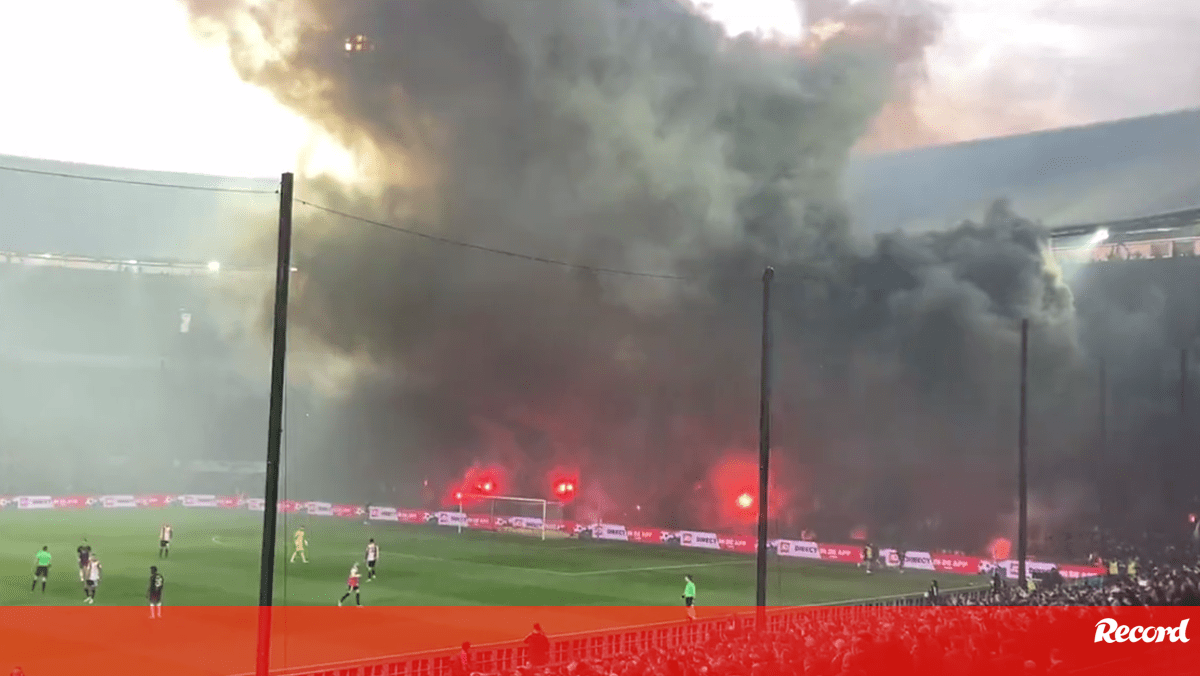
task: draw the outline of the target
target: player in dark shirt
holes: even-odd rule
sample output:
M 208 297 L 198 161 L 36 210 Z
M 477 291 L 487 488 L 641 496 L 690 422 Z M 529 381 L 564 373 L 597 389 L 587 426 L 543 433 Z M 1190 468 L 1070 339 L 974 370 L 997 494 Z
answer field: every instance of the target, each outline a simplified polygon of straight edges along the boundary
M 77 552 L 79 560 L 79 570 L 81 583 L 85 580 L 85 575 L 91 554 L 91 549 L 90 545 L 84 544 L 77 547 Z
M 161 612 L 162 595 L 164 586 L 164 580 L 163 575 L 159 574 L 156 566 L 150 566 L 150 576 L 147 597 L 150 606 L 152 619 L 161 619 L 162 615 Z
M 451 662 L 451 673 L 455 676 L 467 676 L 473 672 L 472 665 L 471 644 L 468 642 L 463 642 L 460 652 L 455 660 Z
M 863 565 L 869 575 L 874 572 L 874 566 L 878 556 L 875 546 L 871 543 L 867 543 L 862 549 Z
M 524 642 L 528 650 L 528 661 L 531 666 L 536 667 L 541 667 L 546 665 L 549 660 L 550 646 L 550 641 L 539 624 L 534 624 L 532 632 L 524 638 Z

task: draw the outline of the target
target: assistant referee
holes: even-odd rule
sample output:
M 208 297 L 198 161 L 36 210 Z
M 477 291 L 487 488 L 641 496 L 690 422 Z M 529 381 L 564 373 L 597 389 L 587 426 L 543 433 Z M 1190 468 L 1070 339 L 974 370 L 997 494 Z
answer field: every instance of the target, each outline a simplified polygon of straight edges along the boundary
M 689 620 L 696 620 L 696 615 L 695 604 L 696 588 L 692 575 L 688 574 L 685 577 L 685 589 L 682 597 L 686 607 Z
M 52 557 L 48 550 L 48 546 L 44 546 L 41 550 L 36 553 L 36 567 L 31 592 L 36 590 L 37 585 L 40 579 L 42 586 L 42 592 L 45 593 L 49 569 Z

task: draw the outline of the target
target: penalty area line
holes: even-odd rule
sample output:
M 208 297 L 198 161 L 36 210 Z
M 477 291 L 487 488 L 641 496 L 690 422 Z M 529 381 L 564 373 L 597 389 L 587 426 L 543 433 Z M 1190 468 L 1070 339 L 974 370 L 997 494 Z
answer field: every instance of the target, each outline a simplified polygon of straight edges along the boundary
M 401 553 L 391 553 L 387 555 L 393 557 L 435 562 L 485 567 L 553 575 L 566 575 L 566 573 L 547 569 L 515 566 L 467 560 Z

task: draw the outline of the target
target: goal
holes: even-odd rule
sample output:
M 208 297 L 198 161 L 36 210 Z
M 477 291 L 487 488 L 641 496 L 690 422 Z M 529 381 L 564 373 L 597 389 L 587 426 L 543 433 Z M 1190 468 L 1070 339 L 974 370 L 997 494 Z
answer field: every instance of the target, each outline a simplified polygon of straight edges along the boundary
M 473 498 L 476 502 L 465 510 L 474 515 L 487 517 L 493 531 L 519 534 L 540 537 L 543 541 L 548 538 L 565 537 L 570 534 L 564 531 L 563 503 L 541 499 L 510 496 L 478 496 Z M 464 511 L 463 505 L 459 504 L 460 511 Z

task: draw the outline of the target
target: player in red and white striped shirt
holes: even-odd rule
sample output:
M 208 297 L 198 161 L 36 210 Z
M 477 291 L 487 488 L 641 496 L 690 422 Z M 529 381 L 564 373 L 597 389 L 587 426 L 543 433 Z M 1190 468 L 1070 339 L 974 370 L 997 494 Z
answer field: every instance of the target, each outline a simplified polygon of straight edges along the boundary
M 349 596 L 353 593 L 358 607 L 361 607 L 361 600 L 359 592 L 359 588 L 360 576 L 357 561 L 352 567 L 348 579 L 348 587 L 346 592 L 338 602 L 338 606 L 342 606 Z

